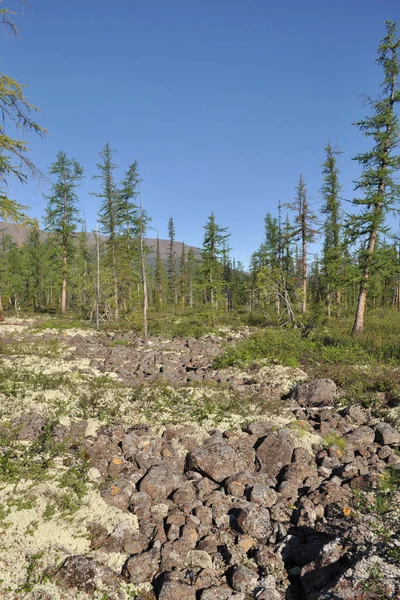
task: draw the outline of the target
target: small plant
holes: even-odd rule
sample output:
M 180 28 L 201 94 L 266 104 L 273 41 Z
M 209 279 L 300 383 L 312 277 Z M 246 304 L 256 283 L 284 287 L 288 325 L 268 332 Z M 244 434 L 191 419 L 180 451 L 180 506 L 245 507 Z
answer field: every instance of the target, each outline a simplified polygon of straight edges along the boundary
M 347 444 L 346 440 L 342 437 L 333 432 L 323 436 L 323 438 L 325 442 L 328 447 L 335 447 L 339 449 L 340 451 L 344 451 L 346 448 Z

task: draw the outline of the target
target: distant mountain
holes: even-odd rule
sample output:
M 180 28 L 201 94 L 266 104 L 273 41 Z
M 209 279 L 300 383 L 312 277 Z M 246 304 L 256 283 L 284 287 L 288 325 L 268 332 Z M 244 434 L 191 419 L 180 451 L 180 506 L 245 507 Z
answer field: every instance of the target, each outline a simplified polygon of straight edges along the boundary
M 3 222 L 0 221 L 0 237 L 8 234 L 18 245 L 22 245 L 27 239 L 29 232 L 29 228 L 24 226 Z M 145 245 L 152 251 L 149 260 L 150 263 L 154 263 L 157 240 L 152 238 L 145 238 Z M 159 239 L 160 254 L 162 259 L 165 262 L 168 256 L 169 240 Z M 178 261 L 182 251 L 182 242 L 174 242 L 174 249 Z M 95 245 L 95 233 L 87 232 L 88 245 L 92 247 Z M 199 249 L 185 244 L 186 253 L 191 247 L 194 251 L 196 258 L 201 258 L 201 254 Z M 40 236 L 43 241 L 49 234 L 43 231 L 40 231 Z M 100 235 L 100 239 L 104 241 L 108 238 L 104 236 Z

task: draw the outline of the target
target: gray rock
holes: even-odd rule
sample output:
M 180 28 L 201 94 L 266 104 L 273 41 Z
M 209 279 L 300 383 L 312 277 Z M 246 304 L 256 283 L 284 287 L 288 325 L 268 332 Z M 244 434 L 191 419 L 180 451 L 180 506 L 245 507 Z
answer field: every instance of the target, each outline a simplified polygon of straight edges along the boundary
M 235 591 L 242 592 L 246 594 L 252 594 L 258 584 L 258 574 L 257 572 L 242 565 L 239 565 L 234 567 L 232 572 L 230 576 L 230 583 L 232 587 Z
M 167 579 L 162 585 L 158 598 L 158 600 L 196 600 L 196 592 L 195 588 L 181 581 Z
M 265 472 L 272 477 L 276 477 L 283 467 L 289 465 L 293 456 L 294 444 L 290 435 L 286 429 L 279 429 L 281 430 L 270 432 L 256 450 L 256 455 L 259 462 L 261 471 Z
M 128 559 L 124 565 L 122 571 L 122 575 L 126 580 L 135 584 L 139 584 L 149 582 L 151 582 L 159 570 L 160 558 L 160 554 L 158 548 L 155 547 L 151 550 L 138 555 L 133 556 Z
M 400 446 L 400 433 L 393 427 L 389 423 L 383 422 L 375 425 L 375 442 L 383 446 L 387 445 L 396 446 Z
M 292 396 L 298 403 L 302 407 L 320 407 L 333 405 L 336 397 L 336 384 L 331 379 L 318 379 L 307 383 L 299 384 L 293 391 Z
M 149 470 L 141 482 L 140 487 L 140 491 L 146 493 L 154 500 L 164 500 L 170 496 L 178 487 L 181 482 L 179 475 L 168 465 L 161 464 L 153 467 Z
M 247 455 L 241 455 L 230 445 L 224 442 L 218 443 L 219 442 L 196 449 L 188 454 L 188 469 L 199 471 L 216 482 L 220 483 L 235 473 L 242 470 L 246 470 L 250 468 L 254 469 L 254 465 L 249 464 L 249 460 Z
M 272 531 L 271 524 L 270 514 L 268 509 L 254 504 L 250 504 L 240 510 L 237 519 L 237 523 L 243 533 L 262 541 L 269 537 Z
M 68 557 L 64 562 L 60 568 L 54 575 L 52 579 L 57 582 L 59 586 L 65 589 L 69 589 L 74 588 L 80 591 L 91 593 L 104 588 L 104 586 L 110 586 L 115 588 L 115 585 L 121 582 L 120 576 L 106 566 L 102 565 L 94 560 L 87 557 L 77 555 Z

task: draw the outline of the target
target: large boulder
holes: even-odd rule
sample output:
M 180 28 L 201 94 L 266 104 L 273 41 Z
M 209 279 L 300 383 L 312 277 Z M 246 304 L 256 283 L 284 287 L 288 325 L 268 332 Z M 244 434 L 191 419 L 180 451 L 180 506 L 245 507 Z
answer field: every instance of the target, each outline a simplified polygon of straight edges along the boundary
M 329 379 L 319 379 L 298 385 L 292 392 L 292 396 L 301 407 L 321 407 L 333 405 L 336 397 L 336 391 L 337 391 L 335 382 Z
M 375 427 L 375 442 L 381 445 L 385 445 L 400 446 L 400 433 L 388 423 L 384 422 L 380 422 Z
M 73 588 L 83 592 L 92 593 L 102 589 L 106 586 L 113 587 L 121 581 L 119 576 L 114 571 L 90 558 L 77 555 L 68 557 L 53 577 L 53 580 L 57 582 L 60 587 L 64 589 L 68 589 Z
M 191 470 L 199 471 L 216 482 L 220 483 L 232 475 L 240 471 L 250 470 L 254 471 L 255 466 L 253 461 L 254 453 L 243 453 L 239 452 L 233 447 L 227 443 L 223 442 L 219 442 L 206 445 L 189 453 L 187 461 L 188 467 Z
M 277 431 L 273 431 L 267 435 L 258 447 L 256 451 L 256 455 L 260 465 L 260 470 L 267 473 L 271 477 L 276 477 L 283 467 L 287 466 L 291 461 L 294 449 L 294 443 L 289 433 L 285 428 Z

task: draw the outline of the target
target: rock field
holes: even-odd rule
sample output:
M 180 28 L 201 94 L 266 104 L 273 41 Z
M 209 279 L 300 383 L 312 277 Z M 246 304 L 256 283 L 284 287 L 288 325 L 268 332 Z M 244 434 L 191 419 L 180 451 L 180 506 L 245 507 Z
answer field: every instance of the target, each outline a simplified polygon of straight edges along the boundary
M 163 600 L 379 600 L 400 599 L 400 433 L 391 423 L 381 421 L 358 405 L 339 405 L 335 383 L 329 380 L 306 381 L 308 376 L 299 369 L 263 364 L 242 369 L 213 370 L 212 361 L 227 342 L 213 335 L 196 340 L 152 338 L 146 348 L 136 335 L 35 329 L 37 322 L 24 320 L 0 325 L 1 371 L 0 480 L 0 597 L 9 600 L 20 598 L 48 600 L 81 598 Z

